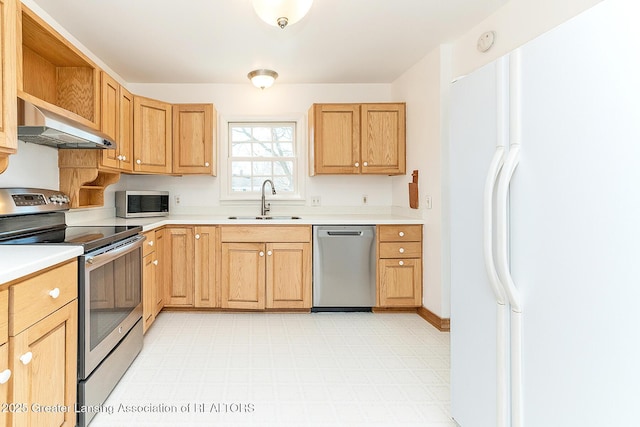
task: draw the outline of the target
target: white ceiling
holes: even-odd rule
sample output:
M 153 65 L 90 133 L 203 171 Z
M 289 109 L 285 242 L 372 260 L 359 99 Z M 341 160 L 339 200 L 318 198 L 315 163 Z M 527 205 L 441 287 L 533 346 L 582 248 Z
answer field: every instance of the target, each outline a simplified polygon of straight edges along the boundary
M 261 21 L 254 12 L 251 0 L 32 0 L 126 81 L 130 83 L 245 83 L 247 72 L 257 68 L 271 68 L 279 73 L 278 83 L 390 83 L 441 43 L 453 40 L 504 4 L 507 0 L 315 0 L 308 15 L 301 21 L 282 30 Z

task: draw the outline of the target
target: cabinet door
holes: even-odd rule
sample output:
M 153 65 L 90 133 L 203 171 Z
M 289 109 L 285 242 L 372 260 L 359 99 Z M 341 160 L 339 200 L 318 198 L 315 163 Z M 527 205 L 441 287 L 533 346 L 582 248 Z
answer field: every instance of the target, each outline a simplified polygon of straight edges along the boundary
M 12 371 L 9 368 L 9 359 L 8 344 L 0 345 L 0 403 L 5 403 L 10 402 L 9 397 L 9 384 L 11 380 Z M 9 426 L 8 411 L 0 411 L 0 427 Z M 2 314 L 6 314 L 6 312 Z
M 17 59 L 16 23 L 17 19 L 16 0 L 0 0 L 0 55 L 1 59 L 0 64 L 0 174 L 8 167 L 8 156 L 17 151 L 17 106 L 16 102 L 17 90 Z
M 157 263 L 155 256 L 155 251 L 143 257 L 142 263 L 143 263 L 142 273 L 143 281 L 143 331 L 146 332 L 153 322 L 155 318 L 155 289 L 156 267 L 155 263 Z
M 156 318 L 164 306 L 164 294 L 166 263 L 164 230 L 156 230 L 155 235 L 156 248 L 155 252 L 155 256 L 157 263 L 155 266 L 156 273 L 155 274 L 155 292 L 154 315 Z
M 74 300 L 17 335 L 10 338 L 11 356 L 11 369 L 13 373 L 13 381 L 11 401 L 25 405 L 29 409 L 25 412 L 16 412 L 12 413 L 14 427 L 23 426 L 63 426 L 74 427 L 76 419 L 75 411 L 50 412 L 33 410 L 34 405 L 58 406 L 63 405 L 73 407 L 76 400 L 77 356 L 77 300 Z
M 134 98 L 132 94 L 121 86 L 119 102 L 120 103 L 119 130 L 119 138 L 117 142 L 118 146 L 119 160 L 119 169 L 126 172 L 131 172 L 133 169 L 133 155 L 134 133 Z
M 194 302 L 194 232 L 192 228 L 188 227 L 182 227 L 178 228 L 170 227 L 165 230 L 165 239 L 164 244 L 167 248 L 164 253 L 168 256 L 164 267 L 165 275 L 165 288 L 164 297 L 166 306 L 192 307 Z
M 378 274 L 380 283 L 379 290 L 379 305 L 383 307 L 413 307 L 421 305 L 421 288 L 422 284 L 421 259 L 379 259 Z
M 214 175 L 213 140 L 214 131 L 213 104 L 179 104 L 172 106 L 173 112 L 173 173 L 182 174 L 201 174 Z
M 217 236 L 217 227 L 195 227 L 195 255 L 194 259 L 195 265 L 195 301 L 194 303 L 195 307 L 218 307 L 216 294 L 217 274 L 217 267 L 216 265 L 218 241 Z
M 120 85 L 111 77 L 103 71 L 101 74 L 101 131 L 113 139 L 116 143 L 116 149 L 103 150 L 101 162 L 102 166 L 113 168 L 119 168 L 119 146 L 118 142 L 119 136 L 120 104 Z
M 160 101 L 142 97 L 134 96 L 134 163 L 133 167 L 135 172 L 157 173 L 166 174 L 171 173 L 172 161 L 172 122 L 171 105 Z
M 271 243 L 266 245 L 267 253 L 266 290 L 266 308 L 298 308 L 302 309 L 311 307 L 311 243 Z
M 392 175 L 405 174 L 406 168 L 406 161 L 405 148 L 406 144 L 405 131 L 405 103 L 397 104 L 363 104 L 361 112 L 362 123 L 361 140 L 361 146 L 362 174 L 387 174 Z
M 359 104 L 317 104 L 312 107 L 309 118 L 311 145 L 310 155 L 314 157 L 309 162 L 314 166 L 312 174 L 347 174 L 360 173 L 360 108 Z
M 248 309 L 265 309 L 265 245 L 261 243 L 222 243 L 221 286 L 221 304 L 223 308 Z

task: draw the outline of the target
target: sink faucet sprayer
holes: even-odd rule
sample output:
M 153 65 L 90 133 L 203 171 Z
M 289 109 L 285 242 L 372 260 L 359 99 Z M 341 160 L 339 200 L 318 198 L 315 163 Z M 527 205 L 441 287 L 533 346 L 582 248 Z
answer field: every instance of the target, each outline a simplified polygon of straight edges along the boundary
M 265 186 L 268 182 L 270 185 L 272 190 L 272 194 L 274 195 L 276 194 L 276 190 L 274 184 L 270 179 L 267 179 L 263 182 L 261 192 L 261 216 L 265 216 L 270 210 L 270 203 L 266 203 L 265 194 Z

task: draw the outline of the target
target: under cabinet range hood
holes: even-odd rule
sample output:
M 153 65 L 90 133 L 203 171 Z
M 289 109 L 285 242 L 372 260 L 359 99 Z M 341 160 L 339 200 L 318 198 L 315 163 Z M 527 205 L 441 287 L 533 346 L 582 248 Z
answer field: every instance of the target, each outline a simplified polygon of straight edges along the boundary
M 116 149 L 116 144 L 112 139 L 98 131 L 87 127 L 75 122 L 68 118 L 42 108 L 18 97 L 18 139 L 30 143 L 40 144 L 62 149 Z

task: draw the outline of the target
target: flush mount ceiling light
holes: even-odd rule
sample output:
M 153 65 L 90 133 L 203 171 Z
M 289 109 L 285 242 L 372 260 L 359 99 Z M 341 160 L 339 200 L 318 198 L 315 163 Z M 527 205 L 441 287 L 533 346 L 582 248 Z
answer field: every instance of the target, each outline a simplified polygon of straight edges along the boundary
M 271 25 L 278 26 L 283 29 L 288 25 L 292 25 L 302 19 L 308 12 L 312 4 L 313 0 L 253 0 L 253 6 L 258 16 L 267 23 Z
M 247 76 L 251 81 L 253 85 L 259 88 L 264 89 L 272 86 L 274 82 L 278 75 L 275 71 L 266 69 L 259 69 L 250 72 Z

